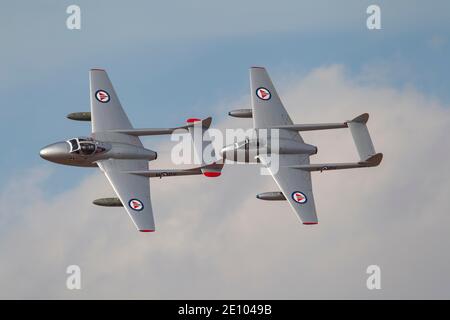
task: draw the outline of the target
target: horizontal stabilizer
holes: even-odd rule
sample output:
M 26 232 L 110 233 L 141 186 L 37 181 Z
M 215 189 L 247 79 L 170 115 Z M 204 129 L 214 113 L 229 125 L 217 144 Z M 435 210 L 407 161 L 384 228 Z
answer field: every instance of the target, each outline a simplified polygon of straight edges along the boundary
M 194 121 L 187 122 L 187 125 L 171 128 L 153 128 L 133 129 L 129 129 L 121 130 L 123 129 L 114 130 L 110 130 L 107 132 L 120 133 L 135 136 L 140 136 L 161 135 L 170 134 L 177 130 L 183 129 L 188 130 L 188 128 L 195 126 L 197 122 L 201 122 L 203 128 L 209 128 L 210 125 L 213 118 L 209 117 L 203 120 L 195 119 L 187 119 L 190 120 L 196 120 Z
M 310 164 L 298 165 L 290 166 L 290 168 L 300 169 L 306 171 L 323 171 L 332 170 L 347 169 L 367 167 L 373 167 L 378 166 L 381 162 L 383 157 L 383 153 L 379 153 L 367 158 L 366 160 L 354 163 L 339 163 L 317 164 Z

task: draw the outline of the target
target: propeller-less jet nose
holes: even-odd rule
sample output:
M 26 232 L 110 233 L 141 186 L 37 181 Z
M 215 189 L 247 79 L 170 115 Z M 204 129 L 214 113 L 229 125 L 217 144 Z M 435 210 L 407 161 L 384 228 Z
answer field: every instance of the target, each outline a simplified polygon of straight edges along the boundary
M 44 159 L 46 160 L 58 162 L 60 160 L 62 160 L 67 157 L 67 155 L 69 152 L 69 146 L 67 142 L 56 142 L 58 143 L 51 144 L 45 147 L 40 150 L 40 156 Z

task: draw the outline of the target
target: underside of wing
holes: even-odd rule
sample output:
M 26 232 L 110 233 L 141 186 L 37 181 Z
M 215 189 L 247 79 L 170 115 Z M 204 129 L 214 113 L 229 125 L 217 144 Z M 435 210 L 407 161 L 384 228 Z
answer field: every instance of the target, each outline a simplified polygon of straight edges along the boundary
M 148 169 L 148 162 L 145 160 L 126 160 L 108 159 L 96 162 L 100 168 L 105 174 L 121 202 L 138 230 L 142 232 L 151 232 L 155 231 L 155 226 L 150 195 L 150 183 L 147 177 L 129 173 L 126 171 L 137 170 L 144 170 Z
M 280 126 L 292 125 L 293 123 L 282 102 L 265 68 L 259 67 L 251 67 L 250 72 L 251 100 L 253 124 L 255 129 L 265 129 Z M 289 138 L 298 141 L 303 141 L 298 132 L 286 130 L 279 130 L 280 138 Z
M 318 222 L 312 188 L 311 176 L 311 172 L 288 167 L 294 164 L 309 164 L 309 156 L 305 155 L 279 155 L 276 167 L 267 156 L 260 156 L 261 163 L 267 167 L 271 173 L 278 186 L 301 221 L 306 225 L 317 224 Z
M 277 125 L 291 125 L 292 121 L 284 107 L 278 94 L 265 68 L 259 67 L 252 67 L 250 70 L 251 94 L 254 128 L 268 128 Z
M 122 107 L 120 102 L 106 71 L 99 69 L 90 69 L 90 93 L 91 115 L 92 133 L 97 139 L 110 141 L 111 142 L 119 142 L 142 146 L 142 145 L 138 137 L 125 134 L 108 132 L 114 130 L 129 130 L 133 128 L 125 112 Z

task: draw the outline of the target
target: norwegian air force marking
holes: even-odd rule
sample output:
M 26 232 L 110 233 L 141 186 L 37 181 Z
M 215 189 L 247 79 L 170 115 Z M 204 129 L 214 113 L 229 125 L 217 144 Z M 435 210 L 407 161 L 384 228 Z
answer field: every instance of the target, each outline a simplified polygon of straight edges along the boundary
M 302 204 L 307 202 L 307 198 L 305 194 L 301 192 L 297 191 L 292 193 L 292 199 L 296 202 Z
M 267 101 L 268 100 L 270 100 L 271 96 L 271 94 L 269 90 L 263 87 L 259 87 L 256 91 L 256 94 L 259 99 Z
M 106 103 L 110 101 L 110 96 L 106 91 L 102 90 L 98 90 L 97 92 L 96 90 L 95 96 L 98 101 L 104 103 Z
M 131 199 L 128 204 L 131 209 L 136 211 L 140 211 L 143 210 L 144 206 L 142 202 L 140 200 L 136 199 Z

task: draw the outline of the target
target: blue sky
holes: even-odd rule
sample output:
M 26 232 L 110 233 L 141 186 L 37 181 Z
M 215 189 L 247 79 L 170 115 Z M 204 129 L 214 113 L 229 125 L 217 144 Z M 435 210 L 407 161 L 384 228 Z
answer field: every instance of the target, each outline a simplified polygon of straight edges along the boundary
M 67 121 L 64 116 L 69 112 L 88 110 L 88 70 L 93 66 L 107 69 L 124 107 L 136 127 L 165 126 L 177 125 L 188 117 L 213 115 L 217 121 L 225 116 L 226 106 L 248 92 L 248 66 L 265 65 L 276 81 L 282 83 L 284 74 L 302 75 L 317 67 L 335 64 L 345 65 L 348 71 L 362 76 L 367 68 L 378 68 L 395 87 L 411 86 L 447 104 L 450 100 L 449 85 L 449 20 L 450 4 L 445 1 L 433 1 L 432 5 L 418 1 L 378 1 L 382 11 L 382 31 L 367 31 L 365 10 L 372 1 L 310 1 L 282 1 L 275 4 L 269 1 L 230 1 L 226 3 L 211 1 L 182 1 L 158 2 L 135 1 L 128 4 L 108 1 L 79 1 L 74 3 L 81 7 L 82 29 L 76 32 L 65 28 L 66 7 L 74 2 L 69 1 L 3 2 L 1 13 L 3 46 L 0 55 L 1 63 L 0 90 L 4 123 L 1 132 L 8 150 L 0 161 L 0 179 L 7 181 L 31 167 L 43 166 L 56 171 L 58 179 L 48 186 L 50 193 L 68 186 L 67 180 L 78 179 L 90 173 L 76 168 L 64 168 L 45 163 L 38 157 L 38 149 L 56 140 L 89 133 L 88 124 Z

